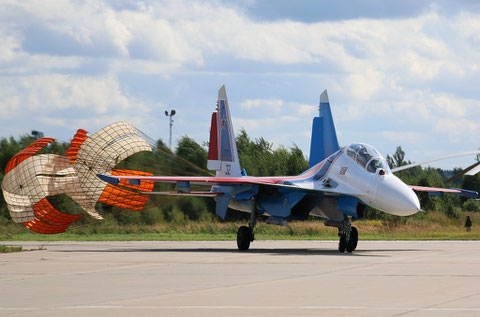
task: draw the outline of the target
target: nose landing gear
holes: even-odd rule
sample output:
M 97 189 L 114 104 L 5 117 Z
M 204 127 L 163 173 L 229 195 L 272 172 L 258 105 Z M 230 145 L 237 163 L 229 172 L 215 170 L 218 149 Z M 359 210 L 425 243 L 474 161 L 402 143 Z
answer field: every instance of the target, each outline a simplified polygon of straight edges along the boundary
M 351 226 L 351 221 L 348 217 L 344 217 L 346 218 L 341 222 L 337 221 L 326 221 L 324 225 L 338 227 L 339 244 L 338 248 L 339 252 L 343 253 L 346 251 L 349 253 L 353 252 L 356 248 L 358 243 L 358 230 L 354 227 Z
M 339 227 L 339 249 L 338 247 L 339 252 L 343 253 L 346 251 L 349 253 L 353 252 L 356 248 L 358 243 L 358 232 L 356 228 L 355 227 L 351 227 L 351 231 L 348 235 L 345 233 L 341 233 L 341 229 Z M 349 236 L 348 240 L 347 236 Z

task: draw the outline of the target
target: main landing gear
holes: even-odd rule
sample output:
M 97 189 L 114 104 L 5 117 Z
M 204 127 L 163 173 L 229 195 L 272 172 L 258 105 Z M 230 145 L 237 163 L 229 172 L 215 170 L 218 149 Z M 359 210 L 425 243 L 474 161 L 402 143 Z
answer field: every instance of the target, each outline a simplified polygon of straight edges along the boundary
M 333 221 L 329 221 L 325 222 L 325 225 L 330 226 L 334 226 L 338 228 L 339 243 L 338 248 L 339 252 L 343 253 L 346 251 L 349 253 L 353 252 L 356 248 L 358 243 L 358 232 L 356 228 L 351 226 L 351 220 L 346 217 L 343 221 L 339 222 Z
M 256 200 L 252 199 L 252 207 L 250 217 L 249 226 L 242 226 L 238 229 L 237 236 L 237 245 L 239 250 L 244 251 L 249 249 L 250 243 L 254 241 L 254 228 L 256 224 L 257 212 Z

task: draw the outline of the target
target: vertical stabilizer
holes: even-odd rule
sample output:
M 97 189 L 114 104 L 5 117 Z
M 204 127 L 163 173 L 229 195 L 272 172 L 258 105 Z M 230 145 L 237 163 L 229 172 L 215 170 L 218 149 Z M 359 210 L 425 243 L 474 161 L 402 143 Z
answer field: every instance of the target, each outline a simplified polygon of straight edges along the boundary
M 207 168 L 211 170 L 216 170 L 216 176 L 221 177 L 236 177 L 241 176 L 240 168 L 231 118 L 226 93 L 225 86 L 222 86 L 219 90 L 218 94 L 217 109 L 212 115 L 210 135 L 210 139 Z
M 311 140 L 310 155 L 309 167 L 314 166 L 339 149 L 338 141 L 328 98 L 327 90 L 324 90 L 320 97 L 319 110 L 319 116 L 313 119 L 312 134 Z

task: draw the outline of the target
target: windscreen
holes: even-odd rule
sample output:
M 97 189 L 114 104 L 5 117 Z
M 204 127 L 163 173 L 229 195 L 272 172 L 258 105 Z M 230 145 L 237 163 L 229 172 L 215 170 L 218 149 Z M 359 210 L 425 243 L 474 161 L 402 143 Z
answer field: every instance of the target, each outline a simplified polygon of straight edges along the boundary
M 372 173 L 376 173 L 379 168 L 384 169 L 387 173 L 390 171 L 387 163 L 380 153 L 373 147 L 368 144 L 351 144 L 347 149 L 347 155 L 351 157 L 357 163 Z

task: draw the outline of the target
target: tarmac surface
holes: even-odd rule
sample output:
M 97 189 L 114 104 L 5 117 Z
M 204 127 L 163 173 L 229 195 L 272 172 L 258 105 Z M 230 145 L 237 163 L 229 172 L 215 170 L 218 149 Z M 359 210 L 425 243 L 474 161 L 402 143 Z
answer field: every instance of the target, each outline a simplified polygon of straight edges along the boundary
M 27 249 L 45 249 L 0 255 L 0 316 L 7 316 L 285 316 L 480 316 L 480 241 L 359 241 L 358 250 L 351 254 L 339 254 L 336 241 L 255 241 L 248 252 L 237 251 L 235 241 L 204 241 L 62 242 L 8 242 L 0 244 L 21 245 Z

